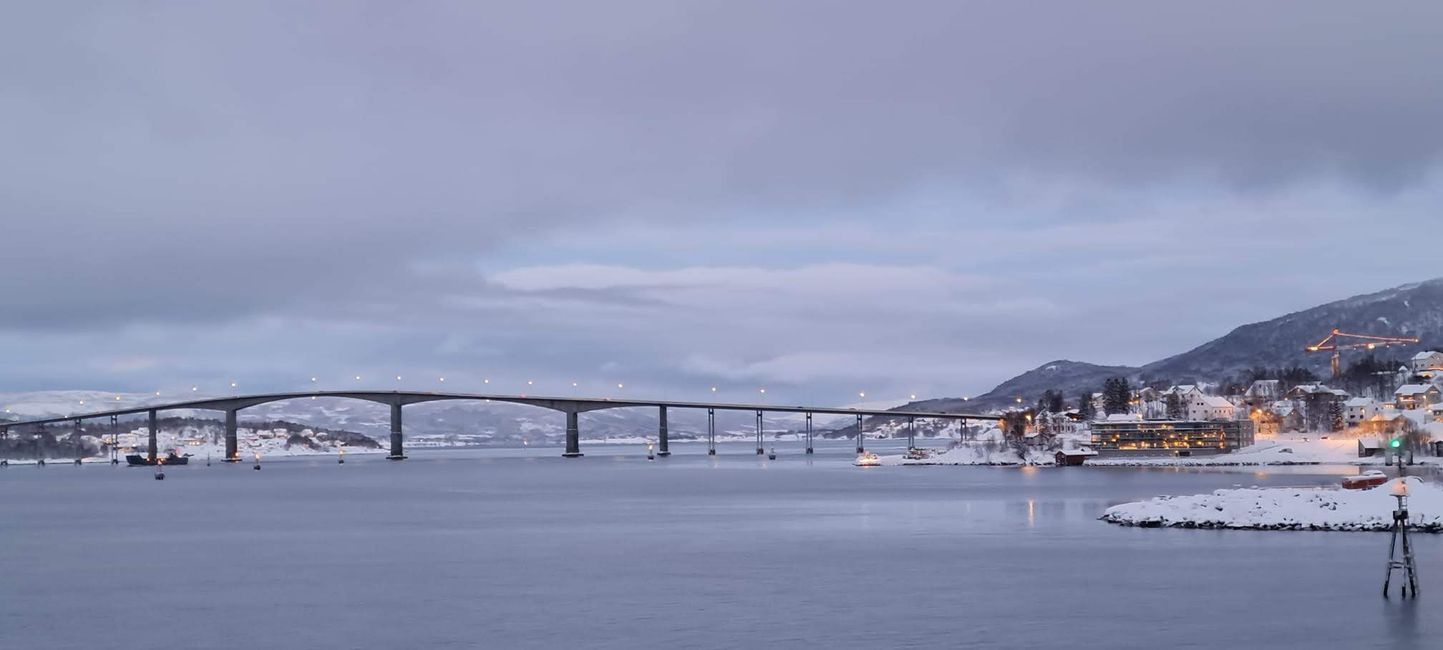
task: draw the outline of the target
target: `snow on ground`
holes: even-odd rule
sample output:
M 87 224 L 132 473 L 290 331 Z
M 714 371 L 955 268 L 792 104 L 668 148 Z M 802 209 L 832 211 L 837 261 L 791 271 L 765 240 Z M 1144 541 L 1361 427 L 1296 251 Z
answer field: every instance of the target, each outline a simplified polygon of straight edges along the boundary
M 1158 498 L 1114 506 L 1105 511 L 1100 520 L 1128 526 L 1239 529 L 1365 531 L 1388 530 L 1391 526 L 1396 500 L 1389 493 L 1394 481 L 1381 486 L 1365 490 L 1346 490 L 1339 488 L 1255 488 L 1218 490 L 1210 494 Z M 1428 532 L 1443 532 L 1443 487 L 1408 476 L 1410 520 L 1413 528 Z
M 883 466 L 917 465 L 1054 465 L 1056 450 L 1036 447 L 1027 447 L 1021 453 L 1011 445 L 1003 442 L 1004 436 L 1000 430 L 994 427 L 978 433 L 974 439 L 965 441 L 951 441 L 946 449 L 919 449 L 915 458 L 911 455 L 900 455 L 882 456 L 880 460 Z M 1069 448 L 1086 445 L 1088 438 L 1084 436 L 1060 436 L 1062 444 Z
M 1088 459 L 1087 465 L 1120 466 L 1240 466 L 1336 464 L 1367 466 L 1383 466 L 1386 461 L 1382 455 L 1363 459 L 1357 456 L 1357 438 L 1332 436 L 1322 438 L 1315 434 L 1283 434 L 1271 439 L 1260 440 L 1255 444 L 1230 453 L 1207 456 L 1182 457 L 1164 456 L 1113 456 Z M 1416 464 L 1443 464 L 1443 458 L 1415 455 Z

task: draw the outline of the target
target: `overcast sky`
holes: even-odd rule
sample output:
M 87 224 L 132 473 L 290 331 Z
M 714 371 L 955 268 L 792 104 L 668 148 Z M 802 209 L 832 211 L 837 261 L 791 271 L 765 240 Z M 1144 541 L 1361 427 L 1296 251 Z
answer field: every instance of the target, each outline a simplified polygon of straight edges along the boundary
M 768 2 L 652 2 L 440 2 L 6 3 L 0 19 L 0 389 L 221 390 L 349 386 L 427 388 L 563 393 L 698 397 L 716 385 L 725 397 L 819 403 L 976 393 L 1052 358 L 1137 364 L 1182 351 L 1248 323 L 1322 302 L 1438 275 L 1443 240 L 1443 3 L 1248 2 Z

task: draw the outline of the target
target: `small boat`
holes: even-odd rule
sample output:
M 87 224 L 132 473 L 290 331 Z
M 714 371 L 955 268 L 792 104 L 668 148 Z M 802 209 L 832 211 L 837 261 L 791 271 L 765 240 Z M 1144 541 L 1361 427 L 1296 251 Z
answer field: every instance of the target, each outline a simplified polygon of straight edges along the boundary
M 1389 479 L 1384 472 L 1377 470 L 1370 470 L 1356 476 L 1345 477 L 1341 480 L 1341 484 L 1344 489 L 1365 489 L 1375 487 L 1387 483 Z
M 174 452 L 170 452 L 166 457 L 159 458 L 155 461 L 151 461 L 146 455 L 138 454 L 132 454 L 125 456 L 129 466 L 149 466 L 158 464 L 171 465 L 188 465 L 189 455 L 178 455 Z
M 863 452 L 859 454 L 854 462 L 854 465 L 860 467 L 873 467 L 882 465 L 880 458 L 877 454 L 870 452 Z

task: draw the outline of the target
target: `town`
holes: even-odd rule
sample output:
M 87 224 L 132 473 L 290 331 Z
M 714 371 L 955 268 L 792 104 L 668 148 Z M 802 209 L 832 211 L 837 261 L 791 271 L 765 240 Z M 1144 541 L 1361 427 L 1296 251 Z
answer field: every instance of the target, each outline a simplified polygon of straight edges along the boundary
M 1235 381 L 1185 384 L 1151 383 L 1135 386 L 1123 377 L 1108 378 L 1101 390 L 1079 396 L 1071 406 L 1059 392 L 1049 390 L 1030 408 L 1015 407 L 1001 414 L 1000 425 L 1006 433 L 1043 443 L 1054 438 L 1086 439 L 1098 456 L 1201 456 L 1235 452 L 1269 439 L 1354 441 L 1358 458 L 1379 457 L 1390 446 L 1409 456 L 1443 456 L 1443 352 L 1427 349 L 1402 362 L 1366 356 L 1328 380 L 1321 380 L 1306 368 L 1253 369 Z

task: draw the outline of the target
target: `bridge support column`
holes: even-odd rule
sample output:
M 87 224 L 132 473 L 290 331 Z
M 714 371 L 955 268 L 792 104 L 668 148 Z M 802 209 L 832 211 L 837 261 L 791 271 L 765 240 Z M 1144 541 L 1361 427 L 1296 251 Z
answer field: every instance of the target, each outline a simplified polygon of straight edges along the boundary
M 406 458 L 403 448 L 402 417 L 402 405 L 398 403 L 390 405 L 391 415 L 390 453 L 387 458 L 391 460 L 401 460 Z
M 583 456 L 579 448 L 579 414 L 575 411 L 566 411 L 566 446 L 562 457 L 569 458 L 575 458 Z
M 763 445 L 763 412 L 759 410 L 756 413 L 756 454 L 761 456 L 764 452 Z
M 915 447 L 915 417 L 908 417 L 908 446 L 909 450 Z
M 859 414 L 856 417 L 857 434 L 856 437 L 856 450 L 858 454 L 864 453 L 863 415 Z
M 659 409 L 658 450 L 658 455 L 662 457 L 666 457 L 670 455 L 669 448 L 668 420 L 667 407 L 662 405 Z
M 148 420 L 148 430 L 147 459 L 152 464 L 156 463 L 158 456 L 158 443 L 157 439 L 158 421 L 157 411 L 152 409 L 147 412 Z
M 238 428 L 237 417 L 237 410 L 233 409 L 225 410 L 225 430 L 224 434 L 225 454 L 224 461 L 230 463 L 239 462 L 238 447 L 238 439 L 237 432 Z
M 715 456 L 716 452 L 715 427 L 715 410 L 712 408 L 708 408 L 708 455 Z
M 813 414 L 809 412 L 805 414 L 805 438 L 806 442 L 805 453 L 810 455 L 814 453 L 813 446 L 813 431 L 812 424 Z
M 110 418 L 110 427 L 111 439 L 109 451 L 109 457 L 112 465 L 118 465 L 118 435 L 119 431 L 118 424 L 118 416 L 112 415 Z
M 84 455 L 82 435 L 82 421 L 76 418 L 73 422 L 73 429 L 72 436 L 73 440 L 76 445 L 76 463 L 80 464 Z

